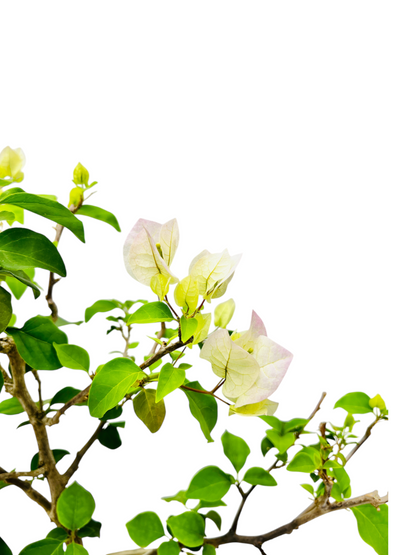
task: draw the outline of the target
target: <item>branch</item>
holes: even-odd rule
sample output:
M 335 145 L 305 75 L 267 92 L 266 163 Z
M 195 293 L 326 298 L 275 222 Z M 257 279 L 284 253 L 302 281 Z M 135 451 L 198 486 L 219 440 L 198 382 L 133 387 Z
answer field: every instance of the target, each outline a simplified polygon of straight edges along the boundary
M 364 435 L 361 439 L 355 446 L 350 453 L 346 457 L 346 462 L 348 462 L 351 458 L 363 444 L 366 440 L 370 437 L 372 429 L 381 419 L 377 416 L 376 418 L 368 427 Z
M 224 403 L 229 406 L 231 406 L 231 404 L 227 402 L 223 399 L 215 395 L 213 392 L 204 390 L 197 389 L 182 385 L 183 386 L 180 386 L 181 389 L 188 390 L 196 392 L 203 394 L 206 394 L 212 396 L 218 400 L 222 401 Z
M 62 408 L 58 410 L 52 418 L 48 417 L 44 418 L 44 425 L 51 426 L 58 423 L 60 417 L 65 413 L 67 409 L 76 404 L 83 401 L 87 398 L 91 385 L 90 383 L 85 389 L 76 395 L 65 404 Z
M 98 437 L 101 430 L 106 423 L 103 419 L 99 424 L 95 432 L 94 433 L 84 446 L 77 454 L 73 462 L 66 472 L 63 475 L 66 484 L 72 476 L 77 470 L 79 466 L 80 462 L 88 450 L 92 445 Z
M 308 419 L 310 422 L 319 410 L 320 410 L 321 406 L 321 405 L 327 394 L 326 392 L 323 392 L 319 401 L 317 405 L 309 417 Z
M 14 479 L 20 477 L 36 477 L 44 473 L 44 472 L 46 468 L 47 467 L 43 466 L 32 471 L 14 472 L 16 471 L 10 472 L 8 472 L 4 470 L 4 469 L 0 467 L 0 480 L 5 481 L 12 479 Z
M 34 501 L 44 509 L 47 513 L 49 515 L 51 511 L 52 507 L 51 503 L 41 494 L 37 490 L 33 489 L 31 483 L 21 480 L 17 478 L 8 478 L 3 480 L 9 484 L 14 485 L 26 493 L 27 496 Z M 0 467 L 0 471 L 2 474 L 8 474 L 4 469 Z
M 160 340 L 164 336 L 166 328 L 165 322 L 161 322 L 161 328 L 156 337 Z M 150 352 L 149 351 L 149 356 L 154 355 L 156 351 L 157 345 L 157 344 L 155 341 L 154 343 Z

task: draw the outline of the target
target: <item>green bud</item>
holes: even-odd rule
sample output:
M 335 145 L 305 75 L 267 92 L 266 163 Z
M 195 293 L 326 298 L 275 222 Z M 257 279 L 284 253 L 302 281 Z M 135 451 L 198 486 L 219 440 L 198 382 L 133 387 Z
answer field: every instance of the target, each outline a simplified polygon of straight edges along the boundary
M 233 299 L 229 299 L 228 301 L 221 303 L 215 308 L 214 315 L 214 324 L 216 327 L 220 327 L 225 329 L 231 320 L 235 310 L 235 302 Z
M 348 413 L 345 419 L 344 423 L 344 427 L 349 427 L 351 431 L 356 421 L 351 413 Z
M 162 301 L 167 294 L 169 290 L 169 285 L 171 281 L 171 277 L 167 277 L 161 274 L 157 274 L 151 278 L 150 286 L 153 292 L 158 296 Z
M 78 163 L 74 170 L 73 175 L 73 182 L 77 185 L 81 185 L 88 186 L 89 178 L 89 173 L 87 169 L 80 163 Z
M 82 203 L 83 199 L 84 189 L 81 189 L 83 188 L 77 186 L 73 188 L 70 192 L 70 197 L 68 207 L 72 205 L 76 207 L 77 207 Z
M 372 408 L 378 408 L 382 411 L 386 409 L 386 405 L 384 401 L 380 395 L 378 393 L 376 396 L 371 399 L 370 398 L 369 404 L 371 407 Z

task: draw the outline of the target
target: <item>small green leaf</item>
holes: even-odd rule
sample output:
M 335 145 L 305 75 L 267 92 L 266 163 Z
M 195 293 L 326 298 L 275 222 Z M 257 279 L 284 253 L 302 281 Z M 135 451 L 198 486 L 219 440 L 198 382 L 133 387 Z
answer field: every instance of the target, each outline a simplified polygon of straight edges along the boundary
M 276 417 L 274 416 L 270 416 L 264 415 L 258 417 L 261 419 L 274 429 L 281 435 L 284 433 L 283 427 L 284 423 Z
M 174 320 L 174 318 L 170 310 L 167 305 L 162 302 L 154 302 L 148 303 L 140 307 L 140 308 L 128 317 L 127 323 L 128 325 L 136 323 L 149 323 L 168 322 Z
M 58 518 L 61 524 L 70 530 L 76 530 L 81 528 L 89 522 L 95 509 L 95 503 L 92 495 L 75 481 L 68 488 L 64 490 L 58 499 L 57 506 L 57 512 Z
M 41 316 L 37 316 L 28 320 L 21 329 L 13 327 L 7 328 L 7 333 L 12 336 L 15 342 L 19 353 L 26 363 L 33 368 L 39 370 L 54 370 L 63 367 L 57 356 L 53 343 L 63 344 L 68 342 L 66 334 L 53 324 L 49 318 Z
M 25 273 L 23 270 L 15 270 L 14 272 L 0 268 L 0 280 L 4 278 L 6 282 L 16 299 L 20 299 L 27 288 L 30 287 L 33 291 L 34 297 L 37 298 L 40 296 L 40 290 L 38 286 L 32 281 L 35 273 L 34 269 L 27 269 Z
M 15 398 L 11 398 L 3 401 L 0 404 L 0 414 L 10 415 L 14 415 L 19 414 L 24 412 L 24 409 L 21 404 L 19 400 Z
M 67 548 L 65 555 L 88 555 L 88 551 L 82 546 L 78 544 L 74 543 L 71 543 Z
M 62 365 L 63 366 L 70 369 L 83 370 L 88 372 L 90 365 L 90 360 L 88 352 L 84 349 L 76 345 L 65 344 L 61 345 L 54 343 L 54 346 L 59 360 Z
M 134 398 L 133 403 L 134 410 L 137 416 L 147 427 L 152 434 L 158 431 L 162 425 L 165 418 L 166 412 L 165 405 L 163 399 L 156 404 L 156 390 L 150 389 L 144 389 Z
M 198 499 L 208 501 L 215 501 L 220 499 L 227 493 L 230 488 L 232 483 L 230 480 L 229 476 L 216 466 L 207 466 L 198 472 L 192 479 L 187 492 L 188 499 Z
M 198 393 L 193 391 L 182 389 L 188 399 L 191 413 L 194 417 L 199 422 L 201 429 L 205 436 L 208 442 L 212 442 L 213 440 L 210 434 L 214 427 L 217 421 L 218 409 L 216 401 L 214 397 L 210 395 Z M 203 389 L 199 382 L 195 381 L 193 382 L 186 383 L 187 386 L 196 389 L 203 390 Z
M 42 268 L 55 273 L 63 277 L 67 276 L 64 263 L 57 249 L 52 242 L 44 236 L 40 234 L 24 228 L 16 228 L 14 229 L 7 229 L 0 234 L 0 266 L 12 271 L 30 269 L 35 267 Z
M 52 538 L 57 540 L 64 541 L 68 538 L 68 534 L 67 533 L 63 528 L 58 527 L 53 529 L 47 534 L 46 538 Z
M 289 432 L 293 432 L 296 433 L 301 432 L 308 423 L 309 421 L 306 419 L 298 418 L 294 418 L 289 421 L 285 422 L 283 422 L 283 433 L 286 434 Z
M 197 513 L 190 511 L 176 516 L 172 516 L 168 518 L 167 523 L 173 534 L 181 543 L 190 548 L 199 546 L 203 544 L 204 538 L 205 525 L 203 517 Z
M 85 322 L 87 322 L 96 314 L 102 312 L 107 312 L 120 307 L 118 302 L 114 300 L 99 300 L 85 310 Z
M 241 438 L 232 434 L 227 431 L 225 431 L 221 438 L 222 443 L 225 456 L 230 460 L 237 473 L 242 469 L 250 452 L 250 450 L 246 442 Z
M 207 518 L 213 521 L 216 525 L 219 531 L 220 530 L 221 530 L 222 521 L 221 516 L 215 511 L 211 510 L 206 513 L 205 518 Z
M 83 225 L 81 221 L 76 218 L 73 213 L 64 206 L 57 202 L 37 195 L 23 192 L 14 192 L 11 190 L 0 197 L 1 204 L 9 204 L 30 211 L 55 222 L 67 228 L 74 233 L 75 236 L 83 242 L 85 242 Z
M 117 406 L 111 409 L 105 413 L 101 420 L 108 420 L 117 419 L 122 414 L 123 410 L 122 406 L 118 405 Z
M 151 543 L 164 535 L 164 531 L 163 526 L 157 514 L 153 512 L 148 511 L 139 514 L 127 523 L 126 525 L 129 535 L 134 542 L 141 547 L 146 547 Z
M 314 489 L 312 485 L 310 484 L 300 484 L 302 488 L 303 488 L 311 494 L 314 495 Z
M 189 319 L 184 316 L 182 316 L 180 320 L 181 336 L 182 342 L 185 343 L 193 336 L 198 326 L 198 320 L 195 318 L 189 318 Z
M 13 312 L 11 300 L 11 294 L 2 287 L 0 287 L 0 332 L 3 332 L 7 327 L 11 319 Z
M 261 445 L 261 451 L 264 457 L 274 446 L 273 444 L 268 437 L 264 437 L 262 440 Z
M 184 383 L 185 377 L 185 371 L 180 368 L 176 368 L 170 363 L 166 363 L 161 369 L 156 392 L 156 404 L 167 395 L 179 387 Z
M 213 545 L 207 544 L 203 547 L 202 555 L 214 555 L 216 554 L 216 550 Z
M 136 364 L 128 358 L 121 357 L 112 360 L 105 364 L 96 375 L 91 385 L 88 403 L 91 415 L 100 418 L 110 409 L 116 406 L 123 398 L 136 381 L 146 376 Z
M 221 500 L 211 501 L 207 501 L 201 500 L 198 505 L 198 510 L 204 508 L 218 507 L 222 506 L 226 506 L 226 504 L 225 502 Z
M 377 395 L 370 399 L 369 402 L 370 407 L 374 408 L 378 408 L 382 411 L 386 410 L 386 406 L 385 402 L 382 397 L 378 394 Z
M 351 508 L 357 520 L 358 530 L 361 538 L 375 550 L 378 555 L 388 555 L 388 507 L 385 503 L 379 507 L 379 511 L 373 506 L 369 504 Z
M 82 538 L 87 537 L 100 537 L 100 532 L 102 525 L 101 523 L 92 519 L 88 522 L 88 523 L 79 530 L 78 529 L 77 535 Z
M 180 551 L 180 548 L 177 542 L 171 540 L 169 541 L 164 542 L 158 547 L 157 554 L 160 555 L 179 555 Z
M 60 449 L 55 449 L 51 451 L 53 455 L 56 463 L 57 463 L 65 456 L 70 454 L 68 451 Z M 36 470 L 39 466 L 39 453 L 36 453 L 32 458 L 30 467 L 31 471 Z
M 58 539 L 51 538 L 48 538 L 32 543 L 25 547 L 18 555 L 64 555 L 63 547 L 63 543 Z
M 177 501 L 184 505 L 186 505 L 186 503 L 188 499 L 187 492 L 184 490 L 180 490 L 178 493 L 173 496 L 170 496 L 162 497 L 162 499 L 168 502 L 175 501 Z
M 4 381 L 3 375 L 1 372 L 0 375 L 0 394 L 4 383 Z
M 110 212 L 101 208 L 91 205 L 87 205 L 83 204 L 77 211 L 77 215 L 82 215 L 87 216 L 106 223 L 114 227 L 119 233 L 121 230 L 119 224 L 116 217 Z
M 295 442 L 296 437 L 294 433 L 290 432 L 283 435 L 280 435 L 277 430 L 273 429 L 269 429 L 271 430 L 266 430 L 266 434 L 269 439 L 277 449 L 278 449 L 279 453 L 283 453 L 287 451 L 288 448 L 292 446 Z
M 67 386 L 56 393 L 53 397 L 50 402 L 50 406 L 57 404 L 64 404 L 66 403 L 78 394 L 81 390 Z
M 116 427 L 110 425 L 105 428 L 101 430 L 98 436 L 98 439 L 101 444 L 106 447 L 113 450 L 119 448 L 122 444 L 120 436 L 118 431 Z
M 243 481 L 244 481 L 252 485 L 275 486 L 278 485 L 276 481 L 270 473 L 260 467 L 253 467 L 248 470 L 245 474 Z
M 339 407 L 345 409 L 348 413 L 355 414 L 362 414 L 374 411 L 370 404 L 370 397 L 364 393 L 360 392 L 354 392 L 345 395 L 334 404 L 334 409 Z
M 1 537 L 0 539 L 0 554 L 3 555 L 12 555 L 12 553 L 10 549 Z
M 321 466 L 320 459 L 318 451 L 314 450 L 312 451 L 316 451 L 317 457 L 311 451 L 307 450 L 309 448 L 304 448 L 296 454 L 292 460 L 287 467 L 287 471 L 302 472 L 311 473 Z

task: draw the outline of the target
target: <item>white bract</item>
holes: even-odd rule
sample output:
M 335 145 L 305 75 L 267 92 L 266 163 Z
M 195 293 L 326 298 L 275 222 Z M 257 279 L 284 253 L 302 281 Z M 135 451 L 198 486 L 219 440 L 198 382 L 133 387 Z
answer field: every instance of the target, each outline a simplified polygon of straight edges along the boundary
M 0 178 L 11 177 L 13 182 L 21 182 L 25 176 L 21 170 L 24 165 L 26 161 L 25 156 L 21 148 L 13 149 L 7 146 L 0 153 Z
M 131 276 L 142 284 L 150 286 L 153 278 L 159 276 L 163 276 L 161 285 L 163 290 L 163 283 L 178 283 L 178 278 L 170 271 L 170 266 L 173 260 L 179 241 L 179 231 L 176 219 L 171 220 L 163 225 L 155 222 L 143 219 L 139 219 L 129 234 L 124 245 L 124 260 L 127 271 Z
M 195 257 L 190 264 L 189 273 L 191 279 L 197 283 L 199 294 L 210 303 L 212 298 L 220 298 L 226 291 L 227 287 L 233 276 L 236 267 L 241 259 L 241 255 L 230 256 L 227 249 L 220 253 L 212 254 L 205 250 Z

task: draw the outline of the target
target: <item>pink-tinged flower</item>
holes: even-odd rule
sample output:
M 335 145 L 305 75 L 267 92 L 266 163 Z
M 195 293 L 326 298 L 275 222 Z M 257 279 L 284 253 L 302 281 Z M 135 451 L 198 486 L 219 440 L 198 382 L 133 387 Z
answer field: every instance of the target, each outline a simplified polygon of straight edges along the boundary
M 177 283 L 178 280 L 170 270 L 170 266 L 173 260 L 179 241 L 179 231 L 176 219 L 171 220 L 163 225 L 149 220 L 139 219 L 130 232 L 125 242 L 123 252 L 125 265 L 128 272 L 132 277 L 141 283 L 149 286 L 153 277 L 160 275 L 169 283 Z
M 233 276 L 236 268 L 241 258 L 241 254 L 232 256 L 225 250 L 221 253 L 210 254 L 208 250 L 204 250 L 192 260 L 189 270 L 189 274 L 192 280 L 196 282 L 198 287 L 199 293 L 205 299 L 210 302 L 212 298 L 218 298 L 225 294 L 227 287 Z

